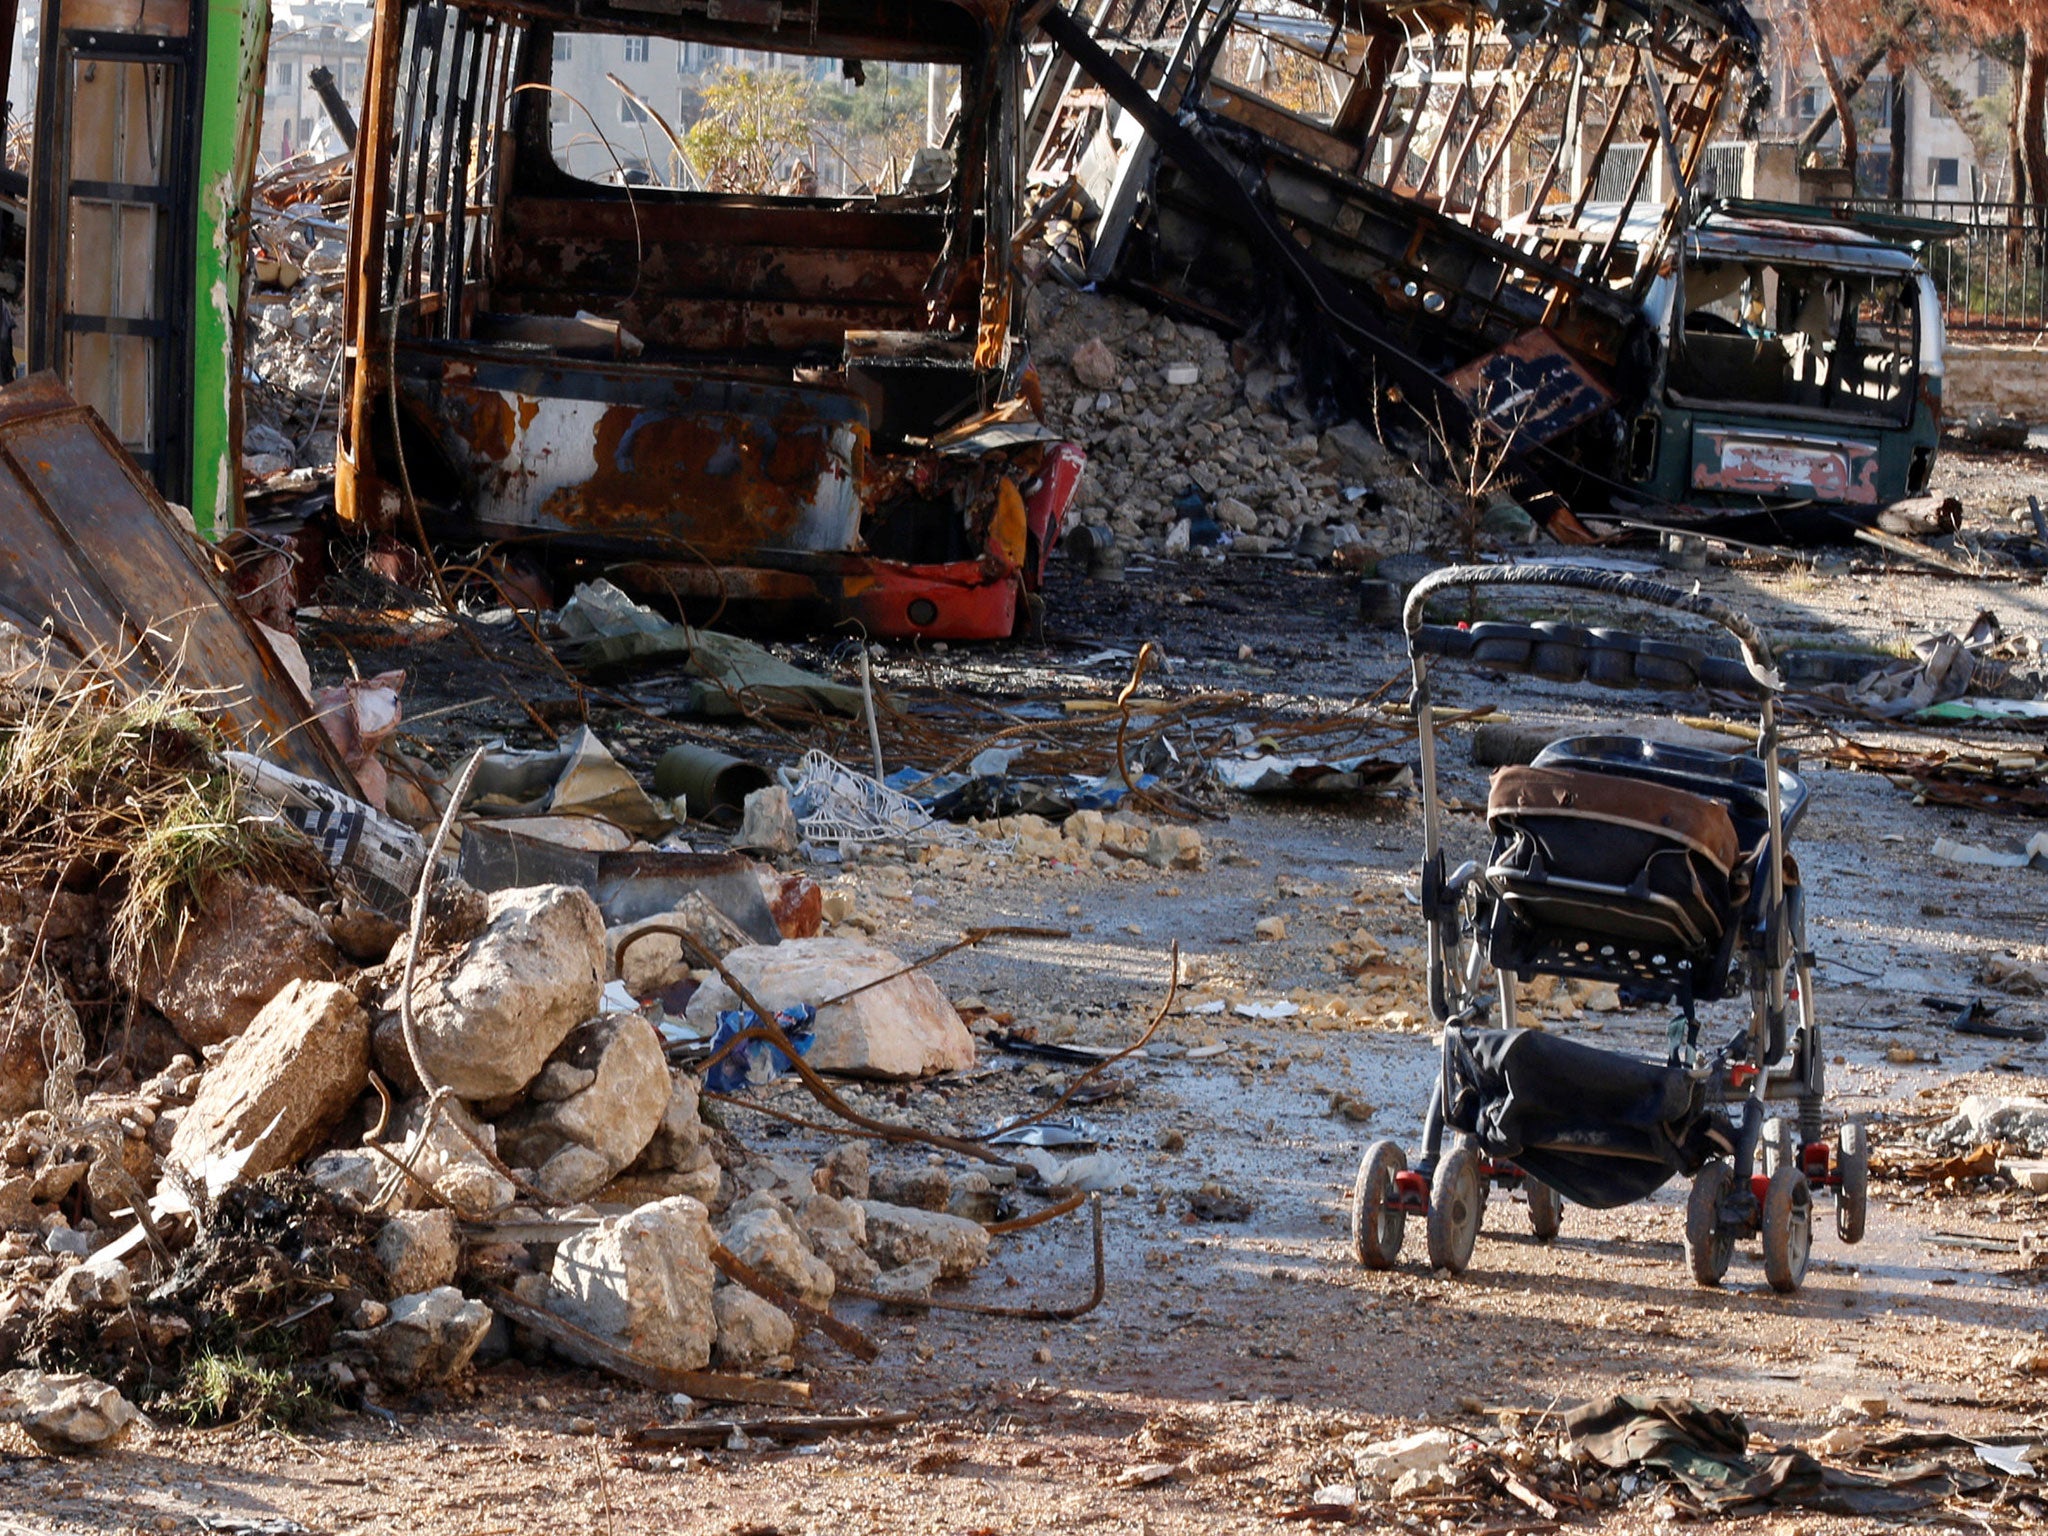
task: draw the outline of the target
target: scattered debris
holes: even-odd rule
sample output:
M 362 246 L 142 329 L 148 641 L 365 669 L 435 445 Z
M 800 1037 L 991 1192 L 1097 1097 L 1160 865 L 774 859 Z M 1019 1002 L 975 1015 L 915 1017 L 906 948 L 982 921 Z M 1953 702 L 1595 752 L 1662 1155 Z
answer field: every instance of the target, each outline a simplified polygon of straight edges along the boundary
M 143 1418 L 137 1409 L 113 1388 L 89 1376 L 17 1369 L 0 1376 L 0 1422 L 17 1424 L 46 1453 L 64 1455 L 115 1448 Z

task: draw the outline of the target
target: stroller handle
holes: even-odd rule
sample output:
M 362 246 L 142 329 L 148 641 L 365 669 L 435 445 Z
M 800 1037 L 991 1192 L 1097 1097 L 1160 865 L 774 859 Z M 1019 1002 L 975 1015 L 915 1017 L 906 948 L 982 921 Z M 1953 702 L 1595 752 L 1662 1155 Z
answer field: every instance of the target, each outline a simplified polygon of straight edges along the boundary
M 1714 621 L 1734 635 L 1742 648 L 1746 671 L 1767 695 L 1782 691 L 1783 685 L 1765 636 L 1747 617 L 1711 597 L 1625 573 L 1561 565 L 1453 566 L 1430 573 L 1412 588 L 1403 607 L 1403 627 L 1412 655 L 1422 637 L 1424 608 L 1429 597 L 1446 588 L 1457 586 L 1539 586 L 1578 589 L 1688 613 Z

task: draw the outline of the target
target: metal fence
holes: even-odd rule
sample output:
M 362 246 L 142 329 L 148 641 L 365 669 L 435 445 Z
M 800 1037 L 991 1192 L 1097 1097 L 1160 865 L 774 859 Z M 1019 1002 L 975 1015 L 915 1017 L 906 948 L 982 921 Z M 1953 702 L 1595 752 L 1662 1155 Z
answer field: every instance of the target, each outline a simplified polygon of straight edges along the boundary
M 1863 198 L 1833 204 L 1842 210 L 1906 215 L 1948 221 L 1961 229 L 1953 238 L 1932 242 L 1922 256 L 1943 298 L 1948 329 L 1952 332 L 2012 334 L 2031 337 L 2048 332 L 2048 204 L 1935 199 L 1892 200 Z

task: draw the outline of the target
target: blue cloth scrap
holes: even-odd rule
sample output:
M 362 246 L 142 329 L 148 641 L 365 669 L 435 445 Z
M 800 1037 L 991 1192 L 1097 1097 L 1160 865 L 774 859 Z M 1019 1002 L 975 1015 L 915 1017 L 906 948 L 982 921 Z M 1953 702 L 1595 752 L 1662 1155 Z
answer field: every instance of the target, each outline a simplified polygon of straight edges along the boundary
M 704 1082 L 711 1091 L 730 1094 L 771 1081 L 792 1069 L 789 1059 L 775 1044 L 754 1038 L 743 1043 L 711 1065 Z M 815 1009 L 807 1004 L 778 1012 L 776 1022 L 799 1056 L 807 1056 L 815 1040 Z M 741 1032 L 758 1024 L 757 1015 L 750 1009 L 742 1008 L 720 1012 L 710 1046 L 714 1054 Z

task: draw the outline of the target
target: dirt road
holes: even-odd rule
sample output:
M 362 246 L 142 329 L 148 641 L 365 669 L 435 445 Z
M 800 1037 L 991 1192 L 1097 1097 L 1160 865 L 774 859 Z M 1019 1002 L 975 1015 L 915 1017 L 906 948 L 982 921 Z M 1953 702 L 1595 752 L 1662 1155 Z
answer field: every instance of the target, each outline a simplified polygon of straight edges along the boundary
M 390 1421 L 350 1416 L 306 1436 L 160 1430 L 97 1462 L 0 1456 L 0 1531 L 173 1530 L 461 1533 L 707 1531 L 742 1533 L 1267 1531 L 1323 1488 L 1355 1485 L 1359 1445 L 1433 1424 L 1507 1445 L 1548 1446 L 1562 1408 L 1606 1393 L 1672 1391 L 1740 1411 L 1769 1443 L 1809 1442 L 1848 1416 L 1844 1397 L 1881 1400 L 1882 1428 L 2048 1434 L 2048 1384 L 2009 1365 L 2042 1342 L 2041 1277 L 1995 1243 L 2044 1226 L 2044 1196 L 1879 1179 L 1866 1242 L 1843 1246 L 1823 1206 L 1814 1269 L 1797 1297 L 1770 1292 L 1751 1244 L 1719 1291 L 1695 1287 L 1682 1257 L 1683 1185 L 1616 1213 L 1568 1209 L 1559 1241 L 1535 1243 L 1518 1202 L 1495 1200 L 1472 1269 L 1458 1280 L 1430 1274 L 1416 1234 L 1397 1269 L 1367 1274 L 1349 1256 L 1347 1198 L 1360 1149 L 1375 1136 L 1414 1141 L 1436 1054 L 1419 994 L 1421 930 L 1408 894 L 1421 844 L 1413 799 L 1339 809 L 1239 804 L 1205 832 L 1209 867 L 1193 873 L 1030 863 L 987 843 L 924 860 L 863 859 L 832 875 L 887 944 L 916 953 L 985 922 L 1063 927 L 1069 938 L 988 945 L 937 965 L 947 993 L 1052 1041 L 1111 1046 L 1132 1040 L 1165 996 L 1170 944 L 1180 944 L 1185 986 L 1152 1051 L 1116 1069 L 1129 1091 L 1079 1111 L 1122 1172 L 1105 1200 L 1107 1299 L 1079 1322 L 1057 1325 L 841 1307 L 887 1346 L 872 1367 L 808 1345 L 802 1369 L 821 1412 L 911 1410 L 915 1425 L 796 1449 L 630 1450 L 620 1435 L 673 1416 L 664 1400 L 590 1374 L 504 1361 L 480 1369 L 461 1396 L 395 1404 Z M 1882 777 L 1809 767 L 1814 805 L 1795 846 L 1807 881 L 1837 1111 L 1866 1114 L 1893 1165 L 1911 1156 L 1965 1092 L 2044 1096 L 2043 1047 L 1956 1036 L 1921 998 L 1973 996 L 1987 955 L 2048 960 L 2048 873 L 1935 864 L 1937 835 L 1991 842 L 2012 828 L 1982 813 L 1921 807 Z M 1123 590 L 1060 581 L 1051 597 L 1053 640 L 1002 662 L 981 653 L 904 660 L 902 676 L 1099 693 L 1127 663 L 1080 664 L 1099 645 L 1159 635 L 1177 664 L 1171 686 L 1251 689 L 1280 711 L 1336 708 L 1399 669 L 1390 637 L 1351 622 L 1342 579 L 1251 561 L 1134 572 Z M 1780 632 L 1884 648 L 1915 622 L 1955 623 L 1993 606 L 2012 629 L 2048 634 L 2039 586 L 1980 587 L 1921 576 L 1722 571 L 1705 578 Z M 937 1085 L 856 1095 L 945 1129 L 971 1129 L 1036 1106 L 1077 1069 L 988 1048 L 976 1073 Z M 1073 1218 L 999 1242 L 995 1262 L 958 1295 L 1007 1304 L 1077 1300 L 1091 1283 L 1085 1225 Z M 1590 697 L 1466 676 L 1454 696 L 1559 728 L 1671 711 L 1655 697 Z M 1607 1531 L 1658 1529 L 1676 1513 L 1657 1484 L 1609 1479 L 1569 1521 Z M 1549 1027 L 1607 1045 L 1660 1054 L 1663 1016 L 1570 1004 L 1560 994 Z M 756 1152 L 805 1161 L 831 1143 L 734 1110 L 728 1124 Z M 1542 1528 L 1540 1517 L 1448 1508 L 1404 1517 L 1414 1530 Z M 1443 748 L 1454 800 L 1483 804 L 1485 781 L 1456 730 Z M 1794 1510 L 1773 1531 L 1863 1530 L 1863 1521 Z M 2028 1507 L 1982 1497 L 1991 1530 L 2025 1526 Z M 1207 1185 L 1210 1205 L 1246 1202 L 1243 1220 L 1197 1220 L 1190 1203 Z M 1300 1012 L 1264 1022 L 1231 1010 L 1286 1000 Z M 1452 835 L 1477 852 L 1481 821 L 1461 814 Z M 2042 1015 L 2042 1002 L 2005 998 L 2007 1021 Z M 1368 1497 L 1365 1525 L 1404 1516 Z M 1285 938 L 1255 937 L 1261 917 L 1280 917 Z

